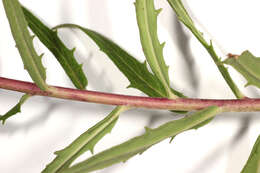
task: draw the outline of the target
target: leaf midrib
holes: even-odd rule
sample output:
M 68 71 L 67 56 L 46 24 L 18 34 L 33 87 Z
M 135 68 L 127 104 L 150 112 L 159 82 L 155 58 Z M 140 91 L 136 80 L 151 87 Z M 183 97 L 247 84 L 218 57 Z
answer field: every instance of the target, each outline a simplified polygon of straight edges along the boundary
M 28 46 L 28 44 L 33 44 L 31 43 L 26 44 L 28 43 L 26 42 L 29 40 L 24 39 L 24 41 L 27 43 L 25 44 L 23 44 L 23 48 L 24 46 L 26 50 L 26 52 L 29 52 L 29 56 L 32 58 L 26 58 L 30 63 L 31 61 L 31 65 L 32 65 L 34 70 L 33 70 L 36 75 L 39 76 L 37 80 L 40 80 L 42 84 L 44 84 L 44 87 L 46 87 L 45 85 L 46 85 L 44 80 L 43 79 L 44 75 L 43 77 L 40 71 L 39 71 L 35 61 L 34 56 L 33 56 L 31 51 L 32 51 Z M 21 34 L 23 38 L 26 38 L 27 37 L 27 33 L 23 32 L 23 30 L 20 25 L 18 20 L 17 15 L 15 15 L 13 16 L 16 22 L 16 24 L 17 28 L 16 28 Z M 13 3 L 11 3 L 9 4 L 10 8 L 12 8 L 13 11 L 17 11 L 16 10 Z M 23 59 L 25 59 L 24 57 Z M 27 66 L 26 68 L 28 68 Z
M 149 28 L 149 23 L 148 21 L 149 19 L 147 15 L 148 13 L 146 0 L 144 0 L 144 9 L 145 13 L 144 11 L 145 25 L 147 27 L 145 27 L 148 34 L 148 38 L 149 40 L 148 42 L 152 49 L 151 50 L 155 64 L 157 69 L 155 70 L 158 72 L 164 87 L 167 91 L 168 94 L 169 87 L 167 83 L 167 81 L 164 76 L 162 72 L 160 67 L 160 63 L 158 61 L 155 50 L 155 47 L 153 43 L 154 43 L 151 35 L 151 30 Z

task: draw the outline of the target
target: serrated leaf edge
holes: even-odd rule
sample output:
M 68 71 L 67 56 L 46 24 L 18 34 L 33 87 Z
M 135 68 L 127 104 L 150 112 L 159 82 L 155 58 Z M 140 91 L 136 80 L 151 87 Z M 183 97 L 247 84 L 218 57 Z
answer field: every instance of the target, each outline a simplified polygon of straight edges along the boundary
M 80 26 L 75 24 L 62 24 L 60 25 L 59 25 L 55 27 L 54 28 L 54 29 L 65 28 L 75 28 L 79 29 L 83 32 L 87 34 L 97 45 L 98 47 L 99 45 L 100 50 L 106 54 L 107 54 L 106 50 L 105 50 L 98 44 L 97 43 L 93 37 L 92 38 L 91 32 L 99 35 L 100 36 L 105 37 L 100 34 L 96 32 L 86 28 Z M 164 95 L 161 91 L 155 89 L 153 86 L 146 82 L 146 81 L 143 77 L 138 75 L 134 69 L 130 66 L 128 67 L 131 68 L 133 73 L 134 73 L 138 76 L 139 76 L 142 81 L 148 86 L 160 95 L 161 97 L 165 97 L 165 93 Z M 146 61 L 143 63 L 142 63 L 148 71 L 147 67 L 147 65 Z M 134 87 L 135 85 L 130 83 L 131 84 L 127 87 Z M 120 56 L 122 55 L 118 54 L 119 57 L 122 57 Z M 124 60 L 123 63 L 125 63 Z
M 172 93 L 170 87 L 169 81 L 168 70 L 169 67 L 165 64 L 163 56 L 163 48 L 165 43 L 160 43 L 157 36 L 157 17 L 160 12 L 162 9 L 155 10 L 153 0 L 136 0 L 135 5 L 136 9 L 137 21 L 139 29 L 140 36 L 141 42 L 145 56 L 152 70 L 155 75 L 162 83 L 168 95 L 168 98 L 177 98 L 177 96 Z M 148 10 L 151 8 L 152 12 Z M 151 25 L 153 25 L 153 28 L 151 28 Z
M 1 120 L 3 125 L 4 125 L 7 119 L 16 114 L 21 112 L 21 107 L 23 104 L 31 95 L 27 94 L 25 94 L 20 98 L 19 102 L 6 113 L 5 114 L 0 116 L 0 122 Z
M 93 145 L 89 146 L 89 145 L 95 138 L 97 136 L 105 130 L 107 130 L 106 128 L 112 124 L 114 125 L 119 115 L 119 114 L 128 109 L 129 109 L 129 107 L 123 106 L 117 106 L 109 115 L 89 129 L 81 135 L 68 146 L 65 149 L 61 150 L 55 152 L 56 158 L 49 164 L 46 167 L 42 172 L 43 173 L 55 173 L 59 172 L 61 168 L 66 169 L 66 167 L 62 168 L 63 166 L 64 164 L 65 166 L 68 161 L 70 164 L 70 158 L 74 158 L 72 157 L 77 154 L 83 148 L 90 147 L 87 149 L 93 152 L 93 149 L 96 143 L 92 146 Z M 112 130 L 113 126 L 104 134 L 104 135 L 108 133 Z M 73 150 L 74 151 L 69 154 L 69 155 L 66 153 L 71 151 L 69 150 Z M 77 146 L 76 147 L 76 148 L 73 147 Z
M 123 161 L 124 162 L 135 155 L 139 153 L 143 153 L 146 149 L 159 142 L 163 140 L 176 135 L 186 130 L 188 130 L 208 119 L 213 117 L 217 114 L 222 112 L 221 108 L 215 106 L 211 106 L 206 108 L 191 115 L 181 119 L 168 122 L 164 124 L 157 128 L 153 129 L 146 128 L 146 132 L 142 135 L 131 139 L 123 143 L 106 150 L 95 155 L 91 157 L 86 160 L 81 162 L 62 172 L 63 173 L 82 173 L 89 172 L 100 169 L 104 168 L 113 164 L 118 163 Z
M 20 5 L 18 1 L 19 0 L 3 0 L 3 3 L 4 7 L 10 26 L 13 37 L 16 43 L 16 46 L 18 49 L 26 69 L 30 75 L 32 79 L 37 85 L 40 89 L 44 90 L 48 90 L 48 87 L 45 81 L 46 77 L 46 70 L 43 66 L 41 61 L 41 57 L 37 55 L 33 45 L 33 36 L 30 35 L 28 30 L 27 27 L 27 23 L 24 16 Z
M 76 49 L 75 47 L 71 49 L 68 49 L 63 42 L 59 39 L 57 31 L 53 31 L 42 22 L 35 16 L 29 10 L 22 6 L 22 9 L 26 19 L 30 28 L 39 39 L 50 51 L 56 58 L 76 88 L 81 89 L 85 89 L 87 85 L 87 79 L 83 71 L 82 66 L 82 65 L 77 63 L 76 59 L 74 57 L 74 53 Z M 75 60 L 75 61 L 71 62 L 70 63 L 68 57 Z M 58 44 L 59 46 L 56 45 Z M 72 66 L 74 65 L 75 67 Z

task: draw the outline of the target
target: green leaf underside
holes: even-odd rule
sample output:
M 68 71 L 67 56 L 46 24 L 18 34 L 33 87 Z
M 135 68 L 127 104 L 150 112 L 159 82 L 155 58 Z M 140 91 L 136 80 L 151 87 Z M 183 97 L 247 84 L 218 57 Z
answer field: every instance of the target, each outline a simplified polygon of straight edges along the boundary
M 74 49 L 71 50 L 67 48 L 59 38 L 57 34 L 57 32 L 53 31 L 50 29 L 45 25 L 27 9 L 23 7 L 23 12 L 28 23 L 28 25 L 33 32 L 39 39 L 52 53 L 56 58 L 61 65 L 68 76 L 75 86 L 79 89 L 85 89 L 87 85 L 87 79 L 82 69 L 82 65 L 79 65 L 74 57 Z
M 79 29 L 89 36 L 98 46 L 100 50 L 104 52 L 127 78 L 130 82 L 129 87 L 135 88 L 141 91 L 151 97 L 167 97 L 167 93 L 165 91 L 161 82 L 152 74 L 148 71 L 146 63 L 142 63 L 140 62 L 112 41 L 104 36 L 96 32 L 86 28 L 81 27 L 81 26 L 73 24 L 63 24 L 54 28 L 65 28 L 63 27 L 71 28 L 75 28 Z M 173 92 L 180 97 L 185 97 L 181 93 L 172 89 Z
M 5 123 L 7 119 L 20 112 L 21 112 L 21 108 L 22 104 L 31 96 L 28 94 L 24 94 L 16 105 L 12 108 L 5 114 L 0 116 L 0 122 L 1 120 L 3 125 Z
M 189 15 L 186 10 L 181 0 L 167 0 L 168 2 L 175 12 L 179 20 L 189 29 L 202 45 L 203 45 L 210 55 L 218 68 L 218 69 L 234 94 L 238 99 L 244 98 L 244 96 L 237 86 L 236 85 L 228 72 L 227 68 L 222 64 L 221 60 L 216 53 L 213 47 L 212 42 L 208 43 L 207 42 L 204 38 L 202 33 L 195 27 L 194 23 Z
M 248 160 L 246 164 L 241 172 L 242 173 L 259 173 L 260 171 L 260 135 L 259 135 L 254 145 Z
M 249 82 L 246 85 L 246 86 L 251 85 L 253 85 L 259 88 L 260 88 L 260 58 L 256 57 L 253 55 L 248 51 L 244 51 L 241 55 L 237 57 L 232 57 L 228 58 L 223 62 L 225 63 L 232 66 L 234 68 Z
M 47 84 L 45 83 L 46 75 L 46 70 L 43 66 L 41 60 L 43 55 L 39 56 L 38 56 L 35 50 L 32 42 L 33 38 L 32 35 L 31 37 L 27 28 L 27 23 L 24 16 L 22 9 L 18 1 L 19 0 L 3 0 L 3 3 L 5 10 L 11 29 L 12 34 L 14 39 L 16 43 L 16 46 L 18 49 L 24 64 L 25 69 L 27 70 L 30 75 L 32 79 L 37 85 L 40 89 L 45 90 L 49 89 L 48 88 Z
M 68 169 L 63 171 L 62 173 L 84 173 L 89 172 L 107 167 L 113 164 L 126 161 L 130 158 L 139 153 L 143 153 L 147 149 L 153 145 L 165 139 L 176 135 L 184 131 L 191 129 L 195 126 L 205 121 L 210 118 L 214 117 L 216 114 L 221 112 L 221 108 L 214 106 L 212 106 L 197 112 L 184 118 L 177 120 L 171 121 L 160 126 L 160 127 L 153 129 L 146 128 L 146 132 L 142 135 L 131 139 L 119 145 L 113 147 L 97 154 L 84 161 L 77 164 Z
M 136 10 L 137 21 L 139 29 L 141 43 L 146 59 L 155 75 L 162 83 L 164 87 L 168 97 L 172 97 L 175 98 L 175 97 L 171 92 L 170 86 L 169 83 L 168 68 L 169 68 L 165 63 L 163 55 L 163 51 L 164 43 L 161 44 L 158 39 L 157 32 L 157 17 L 160 11 L 161 10 L 155 10 L 154 5 L 154 1 L 152 0 L 136 0 L 135 4 Z
M 119 114 L 127 109 L 127 107 L 123 106 L 118 106 L 106 117 L 81 135 L 68 146 L 65 149 L 55 152 L 56 156 L 57 155 L 55 159 L 48 165 L 46 167 L 42 172 L 43 173 L 55 173 L 60 172 L 65 169 L 69 167 L 74 160 L 80 156 L 80 155 L 89 150 L 93 153 L 94 146 L 95 146 L 97 142 L 107 134 L 110 133 L 116 122 L 118 118 Z

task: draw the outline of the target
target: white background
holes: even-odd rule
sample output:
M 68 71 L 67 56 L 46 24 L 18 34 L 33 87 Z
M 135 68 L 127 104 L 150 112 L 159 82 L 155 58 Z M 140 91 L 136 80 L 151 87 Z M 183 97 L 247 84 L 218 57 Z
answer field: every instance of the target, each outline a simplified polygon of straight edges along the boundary
M 216 117 L 212 123 L 198 130 L 191 130 L 177 136 L 171 144 L 166 140 L 154 146 L 141 155 L 136 156 L 125 163 L 118 164 L 96 172 L 119 172 L 130 173 L 134 172 L 167 173 L 173 172 L 180 173 L 217 173 L 224 172 L 231 173 L 240 172 L 259 133 L 259 113 L 226 113 Z M 31 173 L 40 172 L 54 157 L 53 152 L 63 148 L 70 143 L 78 136 L 107 115 L 115 107 L 87 103 L 83 103 L 35 96 L 27 101 L 22 108 L 22 113 L 10 118 L 4 126 L 0 125 L 0 172 L 16 173 L 21 172 Z M 224 81 L 208 54 L 193 36 L 177 22 L 174 14 L 166 1 L 159 0 L 155 2 L 157 8 L 163 8 L 158 21 L 158 31 L 160 40 L 167 42 L 163 53 L 170 68 L 169 73 L 173 86 L 180 91 L 191 97 L 208 98 L 235 98 Z M 37 1 L 21 0 L 21 3 L 31 10 L 51 27 L 63 23 L 75 23 L 102 33 L 116 42 L 140 60 L 144 60 L 139 38 L 133 1 L 109 0 L 84 1 L 76 0 L 53 0 Z M 225 57 L 227 53 L 239 54 L 245 50 L 250 50 L 255 56 L 260 56 L 260 26 L 259 22 L 260 10 L 260 2 L 256 0 L 243 1 L 239 0 L 220 0 L 216 1 L 202 0 L 190 0 L 185 3 L 198 27 L 204 34 L 207 39 L 212 38 L 220 56 Z M 77 47 L 76 57 L 79 62 L 84 64 L 84 69 L 89 81 L 88 89 L 100 91 L 134 95 L 143 95 L 138 90 L 125 88 L 130 83 L 101 51 L 85 35 L 67 30 L 61 30 L 59 34 L 69 48 Z M 107 135 L 95 148 L 96 153 L 144 132 L 144 126 L 157 127 L 164 122 L 177 118 L 167 111 L 162 111 L 139 109 L 123 113 L 111 134 Z M 0 7 L 0 75 L 9 78 L 30 81 L 30 77 L 24 69 L 10 32 L 9 26 L 1 2 Z M 42 44 L 35 38 L 35 43 L 38 53 L 45 53 L 43 61 L 44 65 L 47 69 L 47 84 L 69 87 L 73 86 L 55 59 Z M 22 94 L 4 90 L 0 90 L 0 114 L 3 114 L 16 104 Z M 243 92 L 252 97 L 259 97 L 257 90 L 253 87 L 244 88 L 245 80 L 231 68 L 229 68 L 232 75 Z M 90 156 L 89 151 L 80 160 Z

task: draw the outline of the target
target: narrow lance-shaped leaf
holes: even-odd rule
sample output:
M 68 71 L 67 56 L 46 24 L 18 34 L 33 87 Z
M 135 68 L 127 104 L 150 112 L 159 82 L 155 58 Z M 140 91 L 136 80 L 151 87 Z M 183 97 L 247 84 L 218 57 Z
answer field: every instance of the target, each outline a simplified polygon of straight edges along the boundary
M 156 76 L 162 83 L 166 92 L 168 97 L 171 98 L 176 98 L 176 97 L 171 91 L 169 83 L 168 68 L 169 68 L 165 63 L 163 55 L 163 51 L 164 43 L 161 44 L 158 39 L 157 32 L 157 17 L 160 11 L 161 10 L 155 10 L 154 5 L 154 1 L 152 0 L 136 0 L 135 4 L 136 10 L 137 21 L 139 28 L 141 42 L 144 54 L 151 68 L 151 69 Z
M 127 78 L 130 82 L 129 87 L 135 88 L 152 97 L 167 97 L 167 94 L 164 89 L 162 84 L 154 75 L 149 72 L 147 68 L 146 63 L 142 63 L 137 60 L 123 49 L 112 41 L 104 36 L 96 32 L 86 28 L 84 28 L 78 25 L 72 24 L 63 24 L 54 28 L 62 28 L 66 27 L 71 28 L 75 28 L 79 29 L 89 36 L 110 59 Z M 180 97 L 185 97 L 177 91 L 173 90 L 171 91 Z
M 259 88 L 260 88 L 260 58 L 253 55 L 248 51 L 244 51 L 240 56 L 234 55 L 235 56 L 231 56 L 223 62 L 229 65 L 230 65 L 237 70 L 240 74 L 244 76 L 244 77 L 248 82 L 246 85 L 246 86 L 251 85 L 253 85 Z
M 64 44 L 60 40 L 57 35 L 57 32 L 52 31 L 31 13 L 27 9 L 23 8 L 25 16 L 32 30 L 52 53 L 53 53 L 64 69 L 69 76 L 75 86 L 80 89 L 84 89 L 86 87 L 87 81 L 85 76 L 82 70 L 81 65 L 78 65 L 73 55 L 73 51 L 66 48 Z M 112 111 L 110 115 L 83 134 L 78 138 L 70 145 L 63 150 L 56 152 L 57 156 L 46 168 L 43 172 L 57 172 L 62 170 L 68 167 L 75 159 L 88 150 L 92 150 L 90 151 L 93 152 L 94 145 L 106 134 L 111 131 L 116 122 L 119 112 L 126 108 L 121 107 L 117 107 Z
M 25 69 L 27 70 L 30 75 L 32 79 L 37 85 L 40 89 L 45 90 L 49 89 L 48 88 L 47 84 L 45 83 L 46 75 L 45 69 L 42 64 L 41 60 L 43 55 L 39 56 L 38 56 L 35 50 L 32 42 L 33 38 L 32 35 L 31 37 L 27 28 L 27 23 L 24 16 L 22 9 L 18 1 L 19 0 L 3 0 L 3 3 L 6 14 L 10 25 L 12 34 L 14 39 L 16 43 L 16 46 L 18 49 L 24 64 Z
M 63 172 L 61 171 L 67 168 L 68 168 L 75 159 L 85 152 L 89 150 L 93 153 L 93 151 L 94 147 L 99 140 L 104 136 L 111 131 L 115 124 L 117 120 L 120 113 L 128 109 L 128 107 L 122 106 L 118 106 L 105 118 L 89 129 L 81 135 L 69 145 L 69 146 L 62 150 L 55 152 L 56 156 L 57 155 L 55 159 L 48 165 L 46 167 L 42 172 L 43 173 L 52 173 Z
M 206 47 L 210 46 L 208 44 L 203 37 L 202 33 L 196 29 L 196 28 L 191 18 L 185 8 L 181 0 L 167 0 L 170 5 L 174 10 L 178 18 L 184 25 L 188 27 L 191 31 L 205 47 Z
M 210 55 L 218 68 L 218 69 L 228 85 L 236 97 L 240 99 L 245 97 L 244 96 L 235 83 L 228 72 L 228 71 L 224 65 L 222 64 L 221 60 L 216 53 L 213 46 L 211 40 L 209 44 L 204 38 L 202 34 L 195 26 L 191 18 L 187 12 L 181 0 L 167 0 L 168 2 L 175 12 L 178 18 L 194 35 L 202 45 L 203 45 Z
M 79 89 L 85 89 L 87 85 L 87 79 L 82 69 L 82 65 L 79 65 L 76 60 L 74 56 L 74 49 L 71 50 L 67 48 L 59 38 L 57 34 L 57 32 L 53 31 L 50 29 L 45 25 L 27 9 L 23 7 L 23 12 L 30 28 L 34 33 L 47 48 L 51 51 L 63 68 L 66 73 L 69 77 L 75 86 Z
M 143 152 L 150 147 L 155 144 L 165 139 L 176 135 L 186 130 L 192 129 L 195 126 L 205 121 L 210 118 L 214 117 L 216 114 L 221 112 L 221 108 L 214 106 L 212 106 L 197 112 L 191 115 L 186 117 L 179 120 L 175 120 L 162 125 L 160 127 L 153 129 L 146 128 L 146 132 L 142 135 L 131 139 L 119 145 L 113 147 L 109 149 L 95 155 L 86 160 L 81 162 L 62 172 L 63 173 L 85 173 L 104 168 L 116 163 L 123 162 L 127 160 L 137 154 Z
M 20 112 L 21 112 L 21 108 L 22 104 L 31 96 L 28 94 L 24 94 L 26 95 L 23 95 L 18 103 L 11 109 L 5 114 L 0 116 L 0 122 L 1 120 L 3 125 L 7 119 L 16 114 Z
M 246 164 L 241 172 L 242 173 L 259 173 L 260 171 L 260 137 L 259 135 L 254 145 L 248 160 Z

